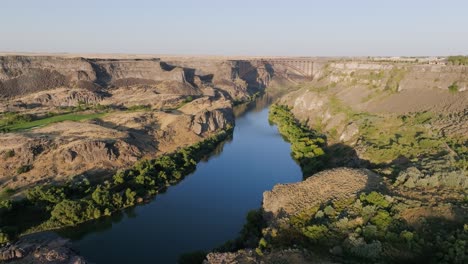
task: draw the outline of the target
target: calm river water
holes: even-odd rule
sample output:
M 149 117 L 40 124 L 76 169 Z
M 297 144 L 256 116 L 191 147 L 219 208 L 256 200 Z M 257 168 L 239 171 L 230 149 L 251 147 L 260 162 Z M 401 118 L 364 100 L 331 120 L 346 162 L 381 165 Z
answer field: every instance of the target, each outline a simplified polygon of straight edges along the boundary
M 150 203 L 133 208 L 111 217 L 83 225 L 70 231 L 61 232 L 61 235 L 72 239 L 74 247 L 90 262 L 99 264 L 104 263 L 176 263 L 180 254 L 200 250 L 209 250 L 222 244 L 226 241 L 235 238 L 245 222 L 246 212 L 260 207 L 263 192 L 272 188 L 275 184 L 301 181 L 302 177 L 300 167 L 290 158 L 290 145 L 283 140 L 276 127 L 269 124 L 267 103 L 263 102 L 256 105 L 252 105 L 241 115 L 237 117 L 233 139 L 225 143 L 218 152 L 207 160 L 199 163 L 195 172 L 176 185 L 168 188 L 165 193 L 157 195 Z

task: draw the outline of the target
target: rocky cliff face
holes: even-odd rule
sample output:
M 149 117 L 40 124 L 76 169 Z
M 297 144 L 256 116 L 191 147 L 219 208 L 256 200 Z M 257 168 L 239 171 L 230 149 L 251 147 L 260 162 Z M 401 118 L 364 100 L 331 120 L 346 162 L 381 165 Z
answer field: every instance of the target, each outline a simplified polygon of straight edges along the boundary
M 139 159 L 152 157 L 175 150 L 180 147 L 192 144 L 234 125 L 232 106 L 234 100 L 248 99 L 255 91 L 247 82 L 236 77 L 234 62 L 219 60 L 162 61 L 158 59 L 100 59 L 33 56 L 0 56 L 0 125 L 12 115 L 29 115 L 38 120 L 65 114 L 88 116 L 96 114 L 100 117 L 77 122 L 72 119 L 61 122 L 54 122 L 27 130 L 14 131 L 0 134 L 0 158 L 5 162 L 0 162 L 0 186 L 15 189 L 19 192 L 25 187 L 41 182 L 66 181 L 72 176 L 83 175 L 91 177 L 109 175 L 119 168 L 130 166 Z
M 328 146 L 326 150 L 330 157 L 326 166 L 333 168 L 312 175 L 302 182 L 290 184 L 279 184 L 263 194 L 262 212 L 266 228 L 262 227 L 257 249 L 246 248 L 235 252 L 223 253 L 213 252 L 208 254 L 204 263 L 328 263 L 348 261 L 352 258 L 344 255 L 347 245 L 335 246 L 337 237 L 348 236 L 355 240 L 353 233 L 366 229 L 345 226 L 352 222 L 362 225 L 363 217 L 351 218 L 351 210 L 345 212 L 340 202 L 356 200 L 361 207 L 362 198 L 357 199 L 361 192 L 379 194 L 386 202 L 399 204 L 391 209 L 401 214 L 394 216 L 398 221 L 428 223 L 433 219 L 447 233 L 447 222 L 456 223 L 462 232 L 466 214 L 455 213 L 465 207 L 464 200 L 468 176 L 466 172 L 468 123 L 467 66 L 458 66 L 343 60 L 314 63 L 313 80 L 301 83 L 299 78 L 291 80 L 285 95 L 280 98 L 279 103 L 289 106 L 297 121 L 327 135 Z M 383 246 L 383 251 L 390 247 L 391 254 L 382 254 L 382 261 L 399 262 L 390 259 L 396 255 L 403 258 L 414 253 L 414 247 L 408 250 L 409 254 L 395 252 L 392 246 Z M 424 229 L 430 239 L 439 227 L 427 225 L 419 230 L 413 229 L 415 236 L 422 237 L 420 230 Z M 329 209 L 340 208 L 337 214 L 332 216 L 324 212 L 329 205 Z M 383 244 L 392 240 L 387 237 L 376 240 L 374 236 L 372 240 Z M 335 228 L 347 230 L 336 236 L 331 233 Z M 339 220 L 327 227 L 325 218 Z M 325 235 L 319 235 L 321 226 L 326 228 Z M 324 259 L 313 255 L 309 250 L 319 253 Z M 362 237 L 354 246 L 364 245 Z M 360 167 L 356 169 L 345 168 L 341 166 Z
M 220 60 L 171 61 L 165 62 L 157 58 L 149 59 L 104 59 L 74 58 L 39 56 L 2 56 L 0 60 L 0 97 L 8 98 L 60 87 L 81 88 L 98 91 L 104 88 L 138 85 L 152 85 L 162 82 L 173 82 L 187 84 L 193 89 L 198 91 L 206 86 L 218 88 L 227 92 L 231 97 L 241 99 L 250 93 L 247 89 L 249 82 L 245 83 L 241 80 L 236 80 L 235 73 L 235 62 Z
M 460 128 L 460 120 L 456 122 L 447 121 L 467 117 L 464 113 L 468 104 L 467 88 L 468 82 L 468 67 L 462 66 L 436 65 L 362 61 L 343 61 L 341 62 L 321 62 L 314 65 L 314 79 L 310 82 L 302 84 L 300 89 L 289 93 L 282 98 L 281 102 L 292 107 L 294 113 L 300 120 L 307 121 L 310 127 L 314 129 L 320 129 L 330 134 L 331 139 L 348 143 L 355 143 L 358 138 L 359 128 L 350 117 L 359 113 L 364 113 L 372 115 L 402 115 L 410 113 L 430 111 L 447 117 L 437 121 L 439 127 L 449 133 L 461 135 L 467 131 Z M 449 91 L 449 87 L 456 87 L 456 90 Z
M 154 84 L 159 81 L 173 81 L 185 83 L 184 69 L 176 68 L 169 70 L 162 70 L 159 59 L 147 59 L 141 60 L 133 59 L 123 60 L 47 57 L 6 56 L 0 58 L 0 95 L 4 97 L 12 97 L 50 89 L 58 87 L 70 87 L 83 88 L 93 90 L 99 90 L 100 88 L 126 86 L 140 84 Z
M 216 131 L 220 129 L 226 129 L 234 123 L 234 117 L 232 111 L 229 109 L 219 109 L 212 111 L 204 111 L 198 114 L 193 116 L 193 120 L 190 126 L 191 126 L 192 131 L 196 133 L 197 135 L 201 135 L 206 132 L 212 132 Z

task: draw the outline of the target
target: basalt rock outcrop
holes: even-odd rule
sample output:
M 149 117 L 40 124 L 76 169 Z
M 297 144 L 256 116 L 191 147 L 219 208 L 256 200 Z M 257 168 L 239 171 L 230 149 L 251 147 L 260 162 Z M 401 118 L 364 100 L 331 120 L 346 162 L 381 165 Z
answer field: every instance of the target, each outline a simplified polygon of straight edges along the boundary
M 140 60 L 130 59 L 126 60 L 73 58 L 54 57 L 42 56 L 5 56 L 0 58 L 0 95 L 4 97 L 12 97 L 55 88 L 60 87 L 72 87 L 83 88 L 91 90 L 97 90 L 102 87 L 117 86 L 124 86 L 140 84 L 153 84 L 159 81 L 170 81 L 185 82 L 184 69 L 176 68 L 168 71 L 161 68 L 159 59 L 148 59 Z
M 68 240 L 61 238 L 54 234 L 50 233 L 41 233 L 43 234 L 30 235 L 22 238 L 12 244 L 8 244 L 0 248 L 0 262 L 20 264 L 40 264 L 48 263 L 59 264 L 83 264 L 87 263 L 85 259 L 77 254 L 78 253 L 71 249 L 71 244 Z
M 192 121 L 191 126 L 192 131 L 198 135 L 201 135 L 207 131 L 212 132 L 216 131 L 219 129 L 226 129 L 234 123 L 234 117 L 232 112 L 228 109 L 218 109 L 214 111 L 205 111 L 194 116 Z
M 4 129 L 0 137 L 0 186 L 13 189 L 20 193 L 25 187 L 44 182 L 66 181 L 75 176 L 93 177 L 97 175 L 110 175 L 118 169 L 128 167 L 140 159 L 154 157 L 200 141 L 234 125 L 233 105 L 234 101 L 249 99 L 259 89 L 255 80 L 240 79 L 234 61 L 197 59 L 164 61 L 158 58 L 93 58 L 50 56 L 0 56 L 0 122 L 10 114 L 31 116 L 37 120 L 65 114 L 90 115 L 98 114 L 97 117 L 78 121 L 69 120 L 42 125 L 24 130 L 11 131 Z

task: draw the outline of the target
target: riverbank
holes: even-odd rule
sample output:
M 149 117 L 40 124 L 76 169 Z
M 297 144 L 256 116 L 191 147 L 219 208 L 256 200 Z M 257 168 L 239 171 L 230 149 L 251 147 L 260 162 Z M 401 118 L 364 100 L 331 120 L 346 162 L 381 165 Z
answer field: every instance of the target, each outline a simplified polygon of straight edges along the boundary
M 210 158 L 199 163 L 194 173 L 176 185 L 157 195 L 152 202 L 130 208 L 112 216 L 103 218 L 90 224 L 81 225 L 77 228 L 60 230 L 60 236 L 71 239 L 74 248 L 90 261 L 97 263 L 120 262 L 159 263 L 176 263 L 181 254 L 194 251 L 208 251 L 230 239 L 235 238 L 245 222 L 247 212 L 260 206 L 263 192 L 272 188 L 275 184 L 301 181 L 302 177 L 301 169 L 290 157 L 290 144 L 284 141 L 276 127 L 268 123 L 268 99 L 264 98 L 247 107 L 247 112 L 237 116 L 232 140 L 227 141 Z M 115 248 L 125 248 L 127 251 L 116 252 Z
M 304 89 L 285 96 L 280 101 L 283 106 L 272 106 L 270 118 L 280 124 L 280 132 L 292 143 L 291 154 L 296 160 L 315 157 L 317 146 L 310 137 L 316 134 L 315 127 L 330 138 L 331 145 L 324 145 L 323 148 L 330 158 L 322 169 L 349 164 L 359 169 L 338 168 L 306 175 L 307 180 L 296 184 L 277 185 L 270 191 L 264 193 L 261 220 L 257 219 L 256 244 L 228 253 L 209 253 L 204 263 L 214 264 L 231 261 L 245 263 L 269 262 L 273 259 L 290 263 L 378 262 L 391 263 L 412 262 L 423 263 L 463 263 L 467 256 L 466 245 L 468 238 L 466 206 L 466 139 L 458 134 L 459 130 L 450 128 L 464 123 L 463 118 L 451 119 L 462 116 L 458 114 L 446 116 L 430 112 L 409 113 L 396 117 L 391 115 L 360 113 L 334 97 Z M 447 134 L 430 131 L 440 123 L 449 124 Z M 333 128 L 343 123 L 342 116 L 347 117 L 347 123 L 341 135 Z M 321 118 L 332 125 L 318 126 L 322 120 L 313 118 Z
M 47 185 L 35 187 L 27 193 L 25 199 L 17 201 L 2 201 L 1 222 L 2 243 L 21 235 L 73 226 L 105 216 L 109 216 L 116 211 L 129 207 L 147 200 L 152 196 L 156 195 L 164 189 L 179 182 L 187 175 L 194 171 L 198 162 L 216 148 L 218 144 L 231 136 L 233 129 L 231 128 L 192 146 L 183 148 L 173 153 L 162 156 L 156 159 L 140 161 L 130 169 L 119 171 L 109 180 L 97 185 L 91 185 L 85 178 L 83 181 L 70 183 L 66 185 Z

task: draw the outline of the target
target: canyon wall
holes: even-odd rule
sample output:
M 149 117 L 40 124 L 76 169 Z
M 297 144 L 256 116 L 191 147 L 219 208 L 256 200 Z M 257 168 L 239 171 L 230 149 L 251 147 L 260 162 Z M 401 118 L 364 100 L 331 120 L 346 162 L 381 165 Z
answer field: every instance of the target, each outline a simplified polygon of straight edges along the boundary
M 20 191 L 42 182 L 67 181 L 74 176 L 96 178 L 110 175 L 118 169 L 130 166 L 140 159 L 152 158 L 198 142 L 234 126 L 233 102 L 247 100 L 261 88 L 257 86 L 257 76 L 252 80 L 239 78 L 234 61 L 198 59 L 162 61 L 158 58 L 77 58 L 54 56 L 0 56 L 0 127 L 3 131 L 0 136 L 0 186 Z M 27 129 L 12 129 L 9 119 L 19 119 L 27 115 L 40 124 Z M 61 122 L 40 122 L 70 115 Z M 81 115 L 92 117 L 81 121 L 75 119 Z

